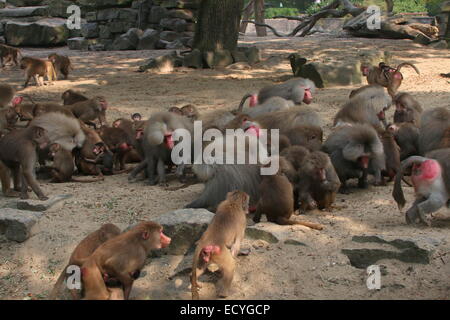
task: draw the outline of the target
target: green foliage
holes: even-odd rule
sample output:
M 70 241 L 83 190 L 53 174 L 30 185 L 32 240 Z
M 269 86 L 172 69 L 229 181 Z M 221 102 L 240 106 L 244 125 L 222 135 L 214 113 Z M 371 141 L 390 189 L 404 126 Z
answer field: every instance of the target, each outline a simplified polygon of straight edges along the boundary
M 427 10 L 430 15 L 436 15 L 440 13 L 441 11 L 441 4 L 445 1 L 443 0 L 425 0 L 426 3 L 425 6 Z
M 272 18 L 275 16 L 281 16 L 279 15 L 288 16 L 298 16 L 299 14 L 299 12 L 297 8 L 266 8 L 265 11 L 265 18 L 268 19 Z

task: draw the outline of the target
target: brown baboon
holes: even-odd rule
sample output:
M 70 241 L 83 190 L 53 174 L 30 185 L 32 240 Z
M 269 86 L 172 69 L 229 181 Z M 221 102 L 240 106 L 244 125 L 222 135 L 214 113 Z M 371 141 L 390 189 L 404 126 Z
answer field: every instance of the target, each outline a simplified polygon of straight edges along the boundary
M 54 66 L 54 68 L 60 72 L 64 77 L 64 79 L 68 79 L 69 72 L 73 70 L 74 70 L 73 66 L 69 57 L 63 55 L 59 55 L 55 53 L 53 53 L 48 56 L 48 60 L 52 62 Z
M 34 78 L 37 86 L 41 86 L 44 85 L 44 77 L 47 77 L 47 81 L 53 81 L 57 80 L 56 72 L 51 61 L 36 58 L 28 57 L 22 57 L 20 64 L 20 68 L 25 70 L 25 78 L 26 80 L 24 86 L 26 88 L 31 78 Z
M 0 58 L 1 68 L 5 67 L 7 63 L 12 63 L 16 66 L 19 66 L 19 58 L 23 56 L 22 55 L 20 49 L 9 46 L 2 44 L 0 44 Z

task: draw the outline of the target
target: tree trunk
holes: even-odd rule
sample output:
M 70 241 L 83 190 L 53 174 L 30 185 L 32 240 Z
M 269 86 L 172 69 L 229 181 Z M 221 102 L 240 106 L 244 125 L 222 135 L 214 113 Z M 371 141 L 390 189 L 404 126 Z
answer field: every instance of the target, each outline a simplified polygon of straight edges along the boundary
M 265 24 L 264 9 L 264 0 L 255 0 L 254 4 L 255 18 L 255 22 L 261 24 Z M 256 33 L 258 37 L 262 37 L 267 36 L 267 32 L 265 27 L 256 25 Z
M 385 0 L 387 8 L 387 12 L 390 13 L 394 12 L 393 11 L 394 5 L 393 0 Z
M 198 18 L 194 40 L 194 48 L 198 49 L 202 52 L 210 51 L 225 50 L 233 51 L 236 49 L 238 40 L 240 20 L 244 1 L 242 0 L 201 0 L 200 6 L 198 14 Z
M 240 33 L 246 34 L 246 29 L 249 23 L 244 21 L 249 20 L 252 15 L 254 11 L 254 6 L 253 1 L 255 0 L 251 0 L 244 9 L 243 11 L 243 15 L 242 20 L 240 27 Z

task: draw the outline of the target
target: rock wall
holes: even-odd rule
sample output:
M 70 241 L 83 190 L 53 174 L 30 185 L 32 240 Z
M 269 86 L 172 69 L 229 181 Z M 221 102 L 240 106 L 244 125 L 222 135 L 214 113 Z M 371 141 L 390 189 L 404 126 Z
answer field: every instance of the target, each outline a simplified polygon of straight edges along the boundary
M 14 46 L 51 46 L 68 44 L 70 49 L 85 50 L 111 50 L 176 49 L 189 46 L 193 40 L 198 0 L 10 0 L 4 1 L 0 0 L 0 41 Z M 72 3 L 81 7 L 82 23 L 80 30 L 69 30 L 66 25 L 67 9 Z

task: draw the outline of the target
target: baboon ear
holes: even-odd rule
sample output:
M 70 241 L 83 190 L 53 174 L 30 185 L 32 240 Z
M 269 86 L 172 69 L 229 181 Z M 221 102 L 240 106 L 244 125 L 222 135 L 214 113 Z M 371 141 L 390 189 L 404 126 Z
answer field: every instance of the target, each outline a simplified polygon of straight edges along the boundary
M 148 240 L 150 237 L 150 233 L 148 231 L 144 231 L 142 234 L 142 238 L 145 240 Z

